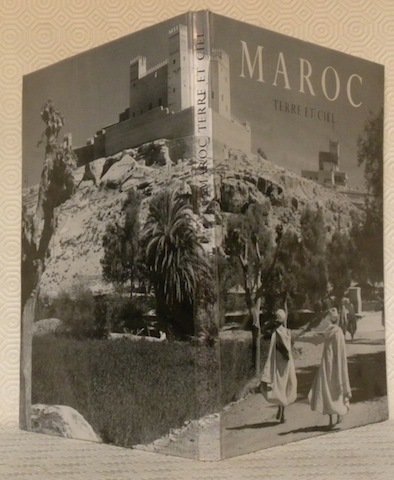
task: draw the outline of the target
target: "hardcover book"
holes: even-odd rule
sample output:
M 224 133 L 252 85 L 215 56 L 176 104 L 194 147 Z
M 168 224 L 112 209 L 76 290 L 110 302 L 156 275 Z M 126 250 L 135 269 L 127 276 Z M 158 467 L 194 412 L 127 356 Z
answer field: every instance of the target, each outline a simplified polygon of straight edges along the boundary
M 182 15 L 25 76 L 23 86 L 22 318 L 20 425 L 26 430 L 205 460 L 217 460 L 297 440 L 385 420 L 388 416 L 385 361 L 383 263 L 383 66 L 201 10 Z

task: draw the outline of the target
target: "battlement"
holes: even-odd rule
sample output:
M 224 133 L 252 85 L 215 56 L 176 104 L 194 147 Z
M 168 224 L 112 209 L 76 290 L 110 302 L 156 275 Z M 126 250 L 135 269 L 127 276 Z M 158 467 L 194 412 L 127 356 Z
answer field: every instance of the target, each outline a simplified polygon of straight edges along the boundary
M 192 109 L 193 105 L 190 70 L 191 49 L 187 26 L 180 24 L 171 28 L 168 32 L 168 54 L 166 58 L 147 69 L 147 58 L 141 54 L 130 60 L 129 95 L 129 106 L 119 114 L 119 121 L 106 127 L 89 140 L 85 146 L 75 149 L 80 166 L 97 158 L 107 156 L 126 148 L 130 148 L 141 142 L 146 142 L 159 138 L 174 138 L 175 135 L 186 136 L 193 134 Z M 211 57 L 209 106 L 214 114 L 216 133 L 221 132 L 220 144 L 241 147 L 246 151 L 250 151 L 250 127 L 234 119 L 231 114 L 229 56 L 223 49 L 214 49 Z

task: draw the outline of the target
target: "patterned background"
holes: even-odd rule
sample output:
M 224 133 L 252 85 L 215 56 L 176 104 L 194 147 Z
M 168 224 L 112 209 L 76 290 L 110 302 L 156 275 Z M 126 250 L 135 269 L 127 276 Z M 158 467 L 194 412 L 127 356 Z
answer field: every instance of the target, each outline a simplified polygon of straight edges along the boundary
M 393 0 L 224 0 L 201 1 L 175 0 L 169 1 L 143 0 L 0 0 L 0 53 L 1 63 L 0 86 L 0 167 L 0 356 L 0 426 L 13 426 L 17 424 L 19 389 L 19 306 L 20 285 L 19 271 L 21 188 L 21 124 L 22 76 L 37 69 L 191 9 L 206 8 L 231 17 L 384 64 L 386 69 L 385 183 L 385 243 L 388 375 L 390 391 L 394 393 L 394 304 L 393 300 L 394 278 L 394 252 L 390 247 L 394 242 L 393 214 L 394 208 L 394 191 L 390 180 L 394 179 L 394 4 Z M 390 404 L 393 417 L 394 395 L 390 395 Z

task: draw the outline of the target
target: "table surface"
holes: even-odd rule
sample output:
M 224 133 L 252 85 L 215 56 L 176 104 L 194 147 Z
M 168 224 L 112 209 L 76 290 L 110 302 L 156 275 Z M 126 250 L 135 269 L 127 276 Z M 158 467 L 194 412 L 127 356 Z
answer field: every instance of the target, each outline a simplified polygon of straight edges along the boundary
M 191 479 L 200 480 L 265 479 L 338 479 L 377 480 L 394 478 L 394 420 L 380 423 L 297 442 L 218 462 L 201 462 L 105 445 L 24 432 L 11 427 L 0 427 L 0 479 L 40 479 L 116 480 L 131 479 L 164 480 Z

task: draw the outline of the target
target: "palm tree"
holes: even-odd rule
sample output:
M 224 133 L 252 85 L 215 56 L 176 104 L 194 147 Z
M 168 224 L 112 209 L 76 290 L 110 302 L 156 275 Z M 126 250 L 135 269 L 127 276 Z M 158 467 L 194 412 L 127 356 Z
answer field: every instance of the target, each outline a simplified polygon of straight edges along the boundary
M 188 202 L 174 191 L 164 191 L 153 198 L 150 204 L 148 216 L 142 235 L 142 242 L 145 262 L 148 269 L 155 292 L 157 312 L 159 319 L 172 326 L 176 335 L 192 335 L 194 331 L 194 321 L 198 300 L 201 296 L 203 291 L 203 284 L 207 285 L 211 277 L 210 269 L 195 231 L 191 208 Z

